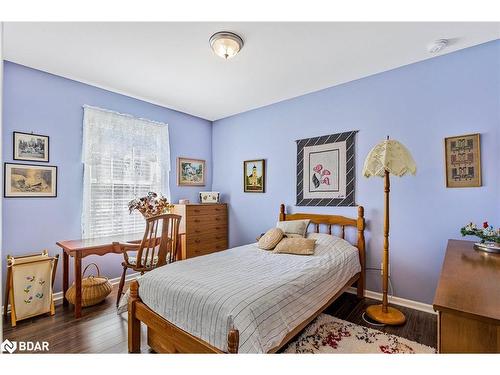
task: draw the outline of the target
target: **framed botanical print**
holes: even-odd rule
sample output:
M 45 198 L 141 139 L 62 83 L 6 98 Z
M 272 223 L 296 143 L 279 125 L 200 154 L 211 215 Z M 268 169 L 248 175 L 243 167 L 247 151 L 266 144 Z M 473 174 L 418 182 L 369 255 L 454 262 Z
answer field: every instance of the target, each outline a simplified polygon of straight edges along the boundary
M 177 160 L 177 184 L 180 186 L 205 186 L 205 160 L 187 158 L 179 157 Z
M 244 192 L 257 193 L 265 193 L 265 159 L 259 159 L 257 160 L 248 160 L 243 162 L 244 188 Z
M 4 195 L 6 198 L 17 197 L 57 197 L 57 167 L 46 165 L 35 165 L 12 163 L 4 163 Z
M 305 139 L 297 140 L 297 183 L 296 206 L 355 206 L 355 139 L 357 131 L 347 132 Z
M 49 138 L 48 136 L 29 133 L 17 132 L 13 132 L 13 159 L 18 160 L 42 162 L 49 162 Z
M 480 134 L 468 134 L 468 135 L 449 137 L 444 140 L 445 147 L 446 187 L 450 188 L 467 187 L 480 187 L 482 183 L 481 180 L 481 163 L 480 140 Z

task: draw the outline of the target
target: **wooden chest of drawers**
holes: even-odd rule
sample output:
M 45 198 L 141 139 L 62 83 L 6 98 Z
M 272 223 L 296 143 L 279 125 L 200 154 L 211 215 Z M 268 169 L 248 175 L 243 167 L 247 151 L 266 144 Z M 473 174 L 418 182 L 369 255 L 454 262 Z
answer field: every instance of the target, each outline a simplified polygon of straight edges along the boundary
M 208 254 L 227 249 L 228 245 L 228 213 L 226 204 L 189 204 L 185 205 L 175 205 L 174 213 L 183 216 L 180 224 L 181 242 L 181 250 L 180 259 L 185 259 Z
M 500 353 L 500 254 L 490 254 L 473 249 L 473 242 L 467 241 L 449 240 L 440 278 L 433 304 L 434 308 L 438 313 L 438 352 L 443 353 Z

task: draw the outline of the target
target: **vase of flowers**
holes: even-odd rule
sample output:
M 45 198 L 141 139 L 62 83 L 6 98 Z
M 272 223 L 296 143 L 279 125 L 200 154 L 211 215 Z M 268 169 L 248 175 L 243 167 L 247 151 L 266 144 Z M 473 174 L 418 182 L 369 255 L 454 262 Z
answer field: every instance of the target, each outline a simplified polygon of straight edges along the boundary
M 489 222 L 483 222 L 482 228 L 478 228 L 474 223 L 470 223 L 463 227 L 460 231 L 463 236 L 468 235 L 473 235 L 481 239 L 480 243 L 475 243 L 474 247 L 476 250 L 480 250 L 489 252 L 500 253 L 500 228 L 496 229 L 492 226 L 487 223 Z
M 168 202 L 168 201 L 165 197 L 154 192 L 149 192 L 146 196 L 138 198 L 132 200 L 128 203 L 129 213 L 131 213 L 136 210 L 140 212 L 145 218 L 150 218 L 150 217 L 168 213 L 174 206 Z

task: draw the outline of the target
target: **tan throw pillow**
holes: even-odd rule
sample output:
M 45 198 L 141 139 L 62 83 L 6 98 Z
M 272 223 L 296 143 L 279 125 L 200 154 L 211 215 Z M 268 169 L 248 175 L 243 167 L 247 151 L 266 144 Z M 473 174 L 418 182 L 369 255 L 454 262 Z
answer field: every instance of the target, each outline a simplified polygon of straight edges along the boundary
M 284 221 L 280 221 L 278 222 L 276 227 L 281 229 L 287 236 L 293 234 L 298 235 L 301 237 L 305 237 L 308 226 L 310 222 L 309 218 L 305 220 L 298 220 Z
M 270 250 L 274 249 L 277 244 L 281 241 L 284 235 L 283 231 L 281 229 L 277 228 L 273 228 L 269 230 L 259 239 L 258 243 L 258 247 L 261 249 L 266 250 Z
M 275 248 L 273 252 L 276 253 L 282 253 L 302 255 L 313 255 L 316 241 L 315 239 L 297 238 L 283 238 Z

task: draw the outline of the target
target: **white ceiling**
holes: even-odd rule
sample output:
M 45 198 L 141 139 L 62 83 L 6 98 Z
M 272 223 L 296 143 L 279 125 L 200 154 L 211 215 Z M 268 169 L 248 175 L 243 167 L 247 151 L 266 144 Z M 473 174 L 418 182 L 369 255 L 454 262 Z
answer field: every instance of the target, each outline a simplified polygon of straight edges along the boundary
M 7 60 L 145 100 L 210 120 L 214 120 L 422 60 L 435 56 L 428 53 L 426 48 L 429 43 L 438 38 L 451 38 L 453 42 L 442 54 L 500 38 L 500 23 L 122 23 L 4 23 L 4 55 Z M 233 59 L 225 61 L 212 53 L 207 39 L 214 33 L 223 30 L 237 32 L 246 41 L 242 51 Z

